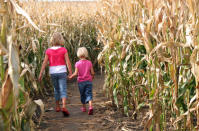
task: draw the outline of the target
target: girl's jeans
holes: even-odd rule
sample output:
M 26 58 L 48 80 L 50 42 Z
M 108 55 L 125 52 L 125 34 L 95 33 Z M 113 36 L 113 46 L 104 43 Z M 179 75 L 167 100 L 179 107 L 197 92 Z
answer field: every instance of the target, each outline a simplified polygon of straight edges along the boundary
M 54 89 L 54 92 L 55 100 L 58 101 L 62 98 L 67 98 L 67 86 L 66 82 L 67 84 L 67 78 L 66 80 L 67 74 L 65 73 L 54 73 L 56 74 L 51 74 L 51 78 Z
M 79 82 L 78 85 L 80 93 L 81 99 L 81 103 L 84 104 L 85 104 L 92 100 L 92 82 L 88 81 L 83 81 L 85 82 Z

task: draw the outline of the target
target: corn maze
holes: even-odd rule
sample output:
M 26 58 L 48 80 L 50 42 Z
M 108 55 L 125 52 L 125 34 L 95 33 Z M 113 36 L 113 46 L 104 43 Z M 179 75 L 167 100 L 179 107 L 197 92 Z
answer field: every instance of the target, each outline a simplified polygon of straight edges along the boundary
M 199 126 L 199 36 L 199 0 L 193 0 L 101 0 L 97 2 L 41 2 L 29 1 L 23 2 L 15 0 L 0 1 L 0 21 L 1 25 L 0 44 L 0 85 L 1 89 L 0 102 L 0 130 L 33 130 L 36 124 L 32 121 L 32 117 L 37 105 L 41 103 L 33 100 L 35 96 L 45 96 L 46 90 L 45 86 L 50 87 L 49 78 L 47 72 L 44 80 L 40 84 L 37 80 L 43 59 L 45 50 L 49 47 L 49 39 L 53 32 L 61 32 L 65 40 L 64 46 L 70 53 L 71 63 L 74 64 L 78 59 L 76 55 L 77 48 L 81 46 L 85 46 L 89 52 L 91 60 L 97 68 L 102 67 L 105 73 L 105 78 L 104 89 L 112 102 L 112 105 L 117 107 L 124 115 L 132 118 L 142 112 L 142 108 L 147 108 L 148 111 L 143 119 L 143 125 L 145 130 L 166 130 L 170 129 L 175 130 L 198 130 Z

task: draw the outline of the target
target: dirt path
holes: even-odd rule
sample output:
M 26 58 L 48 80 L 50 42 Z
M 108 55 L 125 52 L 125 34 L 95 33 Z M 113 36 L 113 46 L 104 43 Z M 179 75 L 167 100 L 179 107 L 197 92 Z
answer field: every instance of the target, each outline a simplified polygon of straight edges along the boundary
M 46 112 L 45 113 L 38 129 L 40 131 L 102 131 L 102 130 L 106 131 L 129 130 L 129 131 L 134 130 L 142 130 L 144 129 L 140 126 L 140 121 L 136 120 L 137 121 L 133 121 L 131 118 L 125 117 L 118 111 L 115 108 L 111 107 L 111 104 L 103 94 L 102 90 L 104 82 L 104 78 L 103 75 L 96 75 L 96 76 L 93 82 L 94 110 L 94 115 L 87 115 L 89 114 L 84 112 L 84 113 L 80 111 L 81 105 L 78 87 L 76 82 L 68 83 L 68 92 L 69 100 L 67 105 L 70 113 L 70 117 L 63 117 L 62 113 L 60 112 L 55 112 L 54 109 L 55 105 L 53 96 L 48 99 L 46 104 L 45 105 Z M 87 107 L 88 109 L 88 104 Z

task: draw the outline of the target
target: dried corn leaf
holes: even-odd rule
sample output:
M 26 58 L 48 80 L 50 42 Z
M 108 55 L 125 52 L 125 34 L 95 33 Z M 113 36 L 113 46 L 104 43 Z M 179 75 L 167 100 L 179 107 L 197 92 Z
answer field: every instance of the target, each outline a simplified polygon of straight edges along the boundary
M 10 0 L 15 9 L 17 13 L 23 15 L 34 28 L 41 32 L 45 32 L 42 30 L 38 27 L 37 26 L 32 20 L 28 14 L 13 0 Z
M 10 112 L 12 108 L 14 98 L 13 95 L 13 85 L 10 77 L 9 74 L 7 74 L 5 80 L 5 81 L 2 87 L 1 96 L 1 107 L 3 107 L 5 111 Z
M 37 105 L 39 108 L 39 112 L 38 121 L 36 122 L 40 123 L 43 115 L 44 115 L 44 104 L 41 99 L 37 100 L 34 100 L 34 101 Z
M 6 55 L 8 51 L 7 50 L 1 42 L 0 43 L 0 55 Z
M 192 53 L 191 58 L 190 56 L 190 61 L 192 68 L 191 70 L 194 75 L 196 79 L 198 85 L 199 79 L 199 65 L 197 63 L 198 59 L 197 61 L 198 50 L 199 49 L 195 48 Z
M 28 74 L 28 78 L 31 82 L 35 90 L 37 91 L 38 89 L 37 83 L 33 73 L 30 69 L 28 65 L 24 64 L 26 65 L 24 69 L 22 71 L 20 75 L 20 77 L 24 76 L 27 72 Z
M 12 36 L 10 36 L 8 37 L 9 49 L 9 63 L 8 63 L 9 65 L 8 72 L 11 78 L 13 85 L 14 93 L 16 98 L 18 97 L 19 87 L 18 88 L 19 81 L 20 67 L 19 54 L 17 48 L 13 43 L 12 38 Z

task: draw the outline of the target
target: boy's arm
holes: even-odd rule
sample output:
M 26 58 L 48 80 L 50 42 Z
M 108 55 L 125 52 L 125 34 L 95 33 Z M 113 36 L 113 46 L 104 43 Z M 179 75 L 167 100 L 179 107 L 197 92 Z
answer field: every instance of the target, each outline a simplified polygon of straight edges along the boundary
M 65 59 L 67 66 L 67 67 L 69 71 L 69 76 L 72 75 L 72 71 L 71 64 L 68 54 L 69 53 L 65 53 Z
M 39 79 L 40 82 L 42 79 L 42 75 L 45 68 L 48 62 L 48 56 L 46 54 L 43 62 L 42 65 L 40 72 Z
M 78 68 L 75 68 L 75 72 L 70 76 L 68 77 L 71 79 L 76 76 L 78 75 Z

